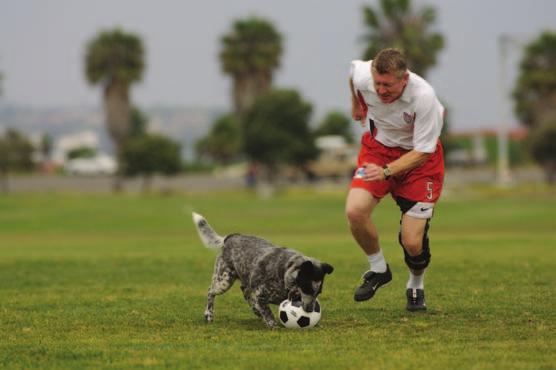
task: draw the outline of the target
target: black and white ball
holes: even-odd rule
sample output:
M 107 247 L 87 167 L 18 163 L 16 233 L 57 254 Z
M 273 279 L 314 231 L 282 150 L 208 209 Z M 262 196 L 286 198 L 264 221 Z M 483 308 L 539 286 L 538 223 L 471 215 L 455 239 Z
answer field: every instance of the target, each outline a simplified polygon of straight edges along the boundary
M 284 300 L 279 306 L 279 321 L 287 328 L 312 328 L 320 321 L 321 315 L 321 310 L 320 303 L 316 299 L 314 310 L 313 312 L 307 312 L 302 308 L 301 301 L 296 301 Z

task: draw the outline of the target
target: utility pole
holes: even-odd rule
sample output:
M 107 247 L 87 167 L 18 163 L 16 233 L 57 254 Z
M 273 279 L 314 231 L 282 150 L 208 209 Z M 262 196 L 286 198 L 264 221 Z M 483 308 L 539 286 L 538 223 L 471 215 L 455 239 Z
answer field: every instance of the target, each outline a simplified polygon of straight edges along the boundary
M 512 50 L 517 50 L 522 51 L 524 45 L 528 42 L 528 38 L 523 35 L 515 35 L 504 33 L 498 37 L 499 65 L 499 84 L 501 104 L 499 109 L 500 121 L 498 128 L 498 152 L 497 175 L 497 182 L 499 186 L 506 187 L 511 186 L 513 182 L 509 162 L 509 125 L 511 118 L 511 108 L 509 102 L 511 101 L 510 90 L 508 84 L 508 73 L 509 67 L 508 65 L 509 55 Z
M 499 123 L 497 135 L 498 150 L 497 171 L 497 185 L 503 187 L 509 187 L 512 183 L 512 177 L 509 164 L 509 148 L 508 141 L 509 130 L 508 126 L 510 117 L 509 108 L 506 103 L 509 98 L 507 86 L 507 64 L 509 44 L 512 40 L 510 35 L 506 34 L 501 34 L 498 39 L 499 57 L 499 87 L 501 100 L 500 109 Z

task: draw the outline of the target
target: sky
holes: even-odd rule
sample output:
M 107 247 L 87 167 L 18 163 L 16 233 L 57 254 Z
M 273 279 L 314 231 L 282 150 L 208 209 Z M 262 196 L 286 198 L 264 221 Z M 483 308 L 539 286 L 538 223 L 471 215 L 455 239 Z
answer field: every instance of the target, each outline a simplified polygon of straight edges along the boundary
M 377 6 L 378 1 L 342 0 L 283 0 L 279 1 L 261 0 L 167 0 L 157 1 L 135 0 L 0 0 L 0 70 L 4 75 L 2 102 L 30 107 L 100 106 L 101 88 L 88 86 L 83 73 L 83 59 L 86 43 L 101 31 L 119 26 L 125 31 L 142 36 L 147 52 L 147 69 L 143 81 L 133 87 L 132 98 L 141 108 L 159 105 L 231 109 L 231 79 L 222 73 L 218 58 L 221 37 L 232 29 L 233 21 L 255 15 L 270 20 L 284 37 L 285 50 L 280 68 L 275 75 L 275 87 L 297 89 L 314 107 L 313 119 L 317 120 L 330 110 L 349 111 L 348 71 L 351 60 L 360 58 L 365 47 L 361 39 L 365 32 L 361 8 L 365 5 Z M 544 30 L 556 31 L 556 0 L 412 0 L 413 7 L 432 6 L 437 9 L 437 20 L 434 29 L 445 36 L 446 46 L 439 54 L 437 65 L 426 76 L 440 98 L 450 109 L 451 128 L 458 131 L 496 127 L 503 121 L 514 127 L 517 121 L 512 112 L 513 106 L 509 96 L 517 74 L 522 45 L 537 37 Z M 508 48 L 508 57 L 502 62 L 498 39 L 505 34 L 514 40 Z

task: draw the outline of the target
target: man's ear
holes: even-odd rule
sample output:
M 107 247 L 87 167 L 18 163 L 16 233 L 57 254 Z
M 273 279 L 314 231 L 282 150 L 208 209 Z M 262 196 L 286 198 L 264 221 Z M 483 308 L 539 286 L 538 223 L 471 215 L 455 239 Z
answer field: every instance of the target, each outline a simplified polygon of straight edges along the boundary
M 322 265 L 322 269 L 325 274 L 331 274 L 334 270 L 333 266 L 327 263 L 323 263 Z
M 409 78 L 409 74 L 407 71 L 402 78 L 403 80 L 404 86 L 406 86 L 408 82 Z

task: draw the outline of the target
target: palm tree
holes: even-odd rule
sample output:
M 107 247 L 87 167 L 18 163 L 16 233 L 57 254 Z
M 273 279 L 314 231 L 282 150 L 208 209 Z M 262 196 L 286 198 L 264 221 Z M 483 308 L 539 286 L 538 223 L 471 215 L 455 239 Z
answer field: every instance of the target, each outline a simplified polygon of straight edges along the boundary
M 269 89 L 272 82 L 273 73 L 280 65 L 280 57 L 282 53 L 282 37 L 270 22 L 257 17 L 251 17 L 244 20 L 235 21 L 231 32 L 221 38 L 222 48 L 220 55 L 220 59 L 223 71 L 233 77 L 233 93 L 234 109 L 238 117 L 242 117 L 246 111 L 253 103 L 255 98 Z
M 418 11 L 413 11 L 411 7 L 411 0 L 380 0 L 380 12 L 369 6 L 363 7 L 365 25 L 369 27 L 369 31 L 364 37 L 367 47 L 362 58 L 366 60 L 372 59 L 382 48 L 393 47 L 403 50 L 408 60 L 409 68 L 414 72 L 424 77 L 428 69 L 436 64 L 436 55 L 444 46 L 444 39 L 441 34 L 429 31 L 430 27 L 436 20 L 436 10 L 431 7 L 424 7 Z
M 524 54 L 520 64 L 520 72 L 513 95 L 515 102 L 515 111 L 521 122 L 532 129 L 548 121 L 556 122 L 556 32 L 544 31 L 534 40 L 524 47 Z
M 144 57 L 144 50 L 141 38 L 136 35 L 123 32 L 120 28 L 102 32 L 88 43 L 85 59 L 85 72 L 88 82 L 93 85 L 100 84 L 103 89 L 104 109 L 107 129 L 114 142 L 117 158 L 121 168 L 121 163 L 123 146 L 131 133 L 131 120 L 132 110 L 129 91 L 131 84 L 141 80 L 145 68 Z M 114 181 L 114 190 L 120 190 L 123 183 L 120 170 Z

